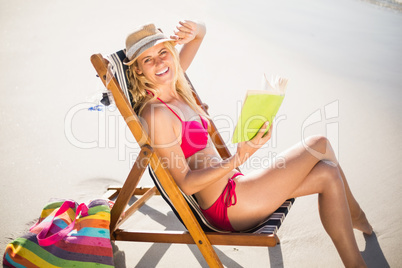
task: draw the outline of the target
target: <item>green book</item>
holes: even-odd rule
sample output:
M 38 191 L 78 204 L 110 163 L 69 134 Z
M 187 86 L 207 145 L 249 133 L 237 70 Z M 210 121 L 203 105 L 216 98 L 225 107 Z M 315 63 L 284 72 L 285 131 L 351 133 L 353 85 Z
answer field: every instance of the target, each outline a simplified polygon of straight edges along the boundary
M 271 78 L 271 82 L 268 81 L 264 74 L 263 83 L 263 90 L 248 90 L 242 107 L 241 113 L 236 126 L 232 139 L 232 143 L 237 143 L 251 140 L 257 133 L 264 123 L 264 122 L 269 121 L 270 125 L 268 126 L 268 130 L 273 121 L 283 101 L 288 79 L 276 76 L 275 78 Z

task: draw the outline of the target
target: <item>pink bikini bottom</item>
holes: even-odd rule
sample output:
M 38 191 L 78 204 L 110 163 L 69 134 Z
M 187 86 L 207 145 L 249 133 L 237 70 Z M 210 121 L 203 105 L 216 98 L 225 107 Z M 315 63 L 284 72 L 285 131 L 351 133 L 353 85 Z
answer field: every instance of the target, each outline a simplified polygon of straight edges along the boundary
M 231 206 L 236 204 L 237 200 L 235 190 L 236 184 L 233 179 L 238 176 L 244 174 L 237 172 L 230 178 L 225 188 L 222 193 L 214 203 L 211 207 L 205 210 L 201 209 L 202 212 L 206 218 L 211 224 L 220 229 L 228 231 L 235 231 L 229 221 L 227 213 L 227 208 Z

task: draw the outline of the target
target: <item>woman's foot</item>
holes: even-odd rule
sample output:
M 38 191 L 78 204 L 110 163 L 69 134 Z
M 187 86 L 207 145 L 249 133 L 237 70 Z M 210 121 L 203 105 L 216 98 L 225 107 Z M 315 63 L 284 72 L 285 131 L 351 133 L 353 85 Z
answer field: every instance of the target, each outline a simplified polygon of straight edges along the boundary
M 352 218 L 352 220 L 353 228 L 359 230 L 368 235 L 371 235 L 373 231 L 373 229 L 369 222 L 368 221 L 365 214 L 361 209 L 360 211 L 360 215 L 359 215 L 356 217 Z

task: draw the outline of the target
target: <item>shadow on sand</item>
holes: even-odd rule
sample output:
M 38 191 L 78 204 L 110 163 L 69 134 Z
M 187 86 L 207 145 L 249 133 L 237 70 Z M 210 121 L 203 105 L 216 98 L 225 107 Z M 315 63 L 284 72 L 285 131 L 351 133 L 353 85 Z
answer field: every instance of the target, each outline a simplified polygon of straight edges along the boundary
M 369 236 L 370 235 L 364 235 L 365 241 L 366 241 L 366 245 L 365 249 L 361 253 L 368 267 L 379 267 L 386 268 L 390 267 L 384 255 L 380 246 L 376 235 L 374 231 L 373 234 Z
M 366 247 L 361 253 L 368 267 L 390 267 L 383 253 L 378 241 L 376 234 L 373 232 L 372 236 L 364 235 Z M 140 212 L 148 216 L 155 221 L 166 227 L 165 230 L 184 230 L 184 228 L 178 220 L 173 212 L 168 212 L 167 215 L 145 204 L 139 211 Z M 154 243 L 146 252 L 137 263 L 136 267 L 156 267 L 172 244 Z M 275 267 L 284 268 L 281 245 L 277 245 L 276 247 L 269 247 L 268 252 L 270 267 Z M 127 267 L 126 264 L 125 252 L 119 250 L 118 246 L 113 242 L 115 266 L 118 268 L 123 268 Z M 241 265 L 229 257 L 222 251 L 218 247 L 213 247 L 224 266 L 229 267 L 243 267 Z M 199 263 L 201 267 L 209 267 L 196 245 L 187 245 Z M 130 203 L 134 202 L 136 198 L 133 198 Z
M 144 214 L 145 214 L 155 221 L 166 227 L 166 230 L 185 230 L 179 227 L 181 224 L 173 212 L 170 212 L 166 215 L 156 210 L 145 204 L 139 211 Z M 136 267 L 156 267 L 172 244 L 154 243 L 141 258 L 136 265 Z M 268 248 L 268 252 L 270 263 L 270 267 L 283 267 L 283 262 L 281 248 L 278 244 L 275 248 Z M 127 267 L 125 253 L 124 251 L 120 251 L 117 245 L 113 242 L 115 268 L 123 268 Z M 214 249 L 225 267 L 240 267 L 244 267 L 230 258 L 222 251 L 218 248 L 214 246 Z M 209 267 L 196 245 L 187 245 L 199 263 L 201 267 Z

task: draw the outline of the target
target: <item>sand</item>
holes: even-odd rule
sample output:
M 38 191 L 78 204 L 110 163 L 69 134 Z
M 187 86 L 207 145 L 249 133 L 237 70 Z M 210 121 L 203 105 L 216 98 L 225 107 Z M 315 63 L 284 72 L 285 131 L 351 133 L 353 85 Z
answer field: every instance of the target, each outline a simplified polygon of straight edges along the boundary
M 375 233 L 370 238 L 355 231 L 359 247 L 369 267 L 401 267 L 402 215 L 398 199 L 402 189 L 401 141 L 402 119 L 401 99 L 402 35 L 402 12 L 355 0 L 327 1 L 143 1 L 121 1 L 119 6 L 106 1 L 8 1 L 0 0 L 1 107 L 0 179 L 1 185 L 0 248 L 4 250 L 6 244 L 23 233 L 37 219 L 44 204 L 52 197 L 69 198 L 82 202 L 102 196 L 107 186 L 123 182 L 139 149 L 116 111 L 94 112 L 86 110 L 94 104 L 94 98 L 102 89 L 89 60 L 91 54 L 113 52 L 123 47 L 126 34 L 139 25 L 152 21 L 169 33 L 180 19 L 202 19 L 207 25 L 207 36 L 188 74 L 203 100 L 210 105 L 210 112 L 228 144 L 239 112 L 239 107 L 246 89 L 259 89 L 262 73 L 283 75 L 290 79 L 287 95 L 279 113 L 275 132 L 269 144 L 255 156 L 261 162 L 244 164 L 243 172 L 261 166 L 277 154 L 311 134 L 325 134 L 333 143 L 352 190 L 374 228 Z M 330 239 L 326 234 L 319 220 L 316 195 L 298 199 L 280 230 L 281 245 L 274 248 L 232 247 L 215 247 L 224 265 L 230 267 L 341 267 L 342 263 Z M 117 242 L 116 267 L 168 267 L 174 266 L 198 267 L 207 265 L 195 246 Z M 183 228 L 162 200 L 156 197 L 132 221 L 125 223 L 131 227 L 153 227 L 160 230 L 179 230 Z M 145 178 L 141 185 L 150 184 L 149 178 Z

